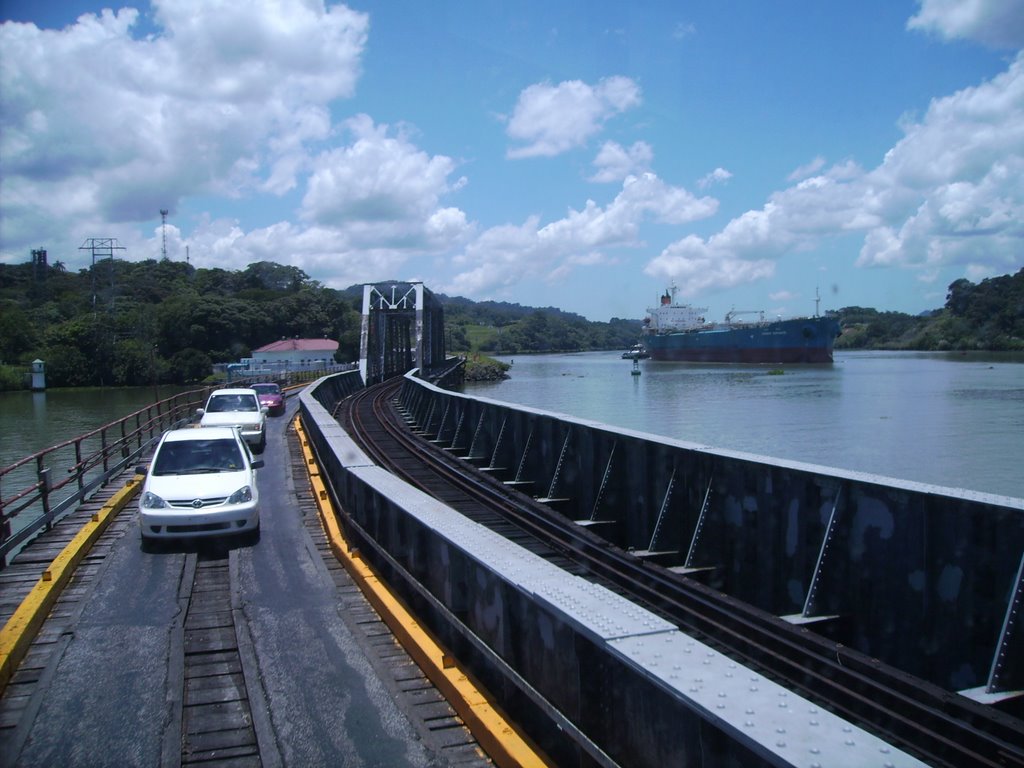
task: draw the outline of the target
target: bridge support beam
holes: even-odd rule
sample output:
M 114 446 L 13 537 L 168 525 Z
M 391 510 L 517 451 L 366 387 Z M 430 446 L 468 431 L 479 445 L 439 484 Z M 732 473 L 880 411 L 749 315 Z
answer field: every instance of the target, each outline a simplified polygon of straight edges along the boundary
M 447 412 L 449 422 L 464 424 L 459 446 L 468 444 L 473 457 L 486 457 L 491 474 L 530 493 L 539 501 L 558 496 L 550 510 L 586 526 L 611 544 L 680 575 L 684 575 L 903 672 L 950 691 L 977 689 L 1009 711 L 1020 709 L 1024 678 L 1022 659 L 1024 579 L 1024 501 L 740 453 L 719 450 L 446 391 L 407 377 L 400 398 L 412 422 L 421 424 L 429 412 Z
M 500 703 L 556 765 L 803 765 L 820 753 L 823 763 L 843 768 L 858 768 L 884 756 L 886 764 L 906 768 L 924 768 L 918 759 L 737 662 L 620 595 L 578 577 L 471 520 L 368 461 L 315 397 L 302 393 L 302 418 L 323 472 L 340 504 L 346 536 L 416 616 Z M 571 453 L 567 435 L 580 433 L 579 423 L 553 432 L 558 438 L 551 452 L 555 465 L 541 485 L 545 491 L 560 490 Z M 501 423 L 493 423 L 484 431 L 495 439 L 482 453 L 494 458 Z M 423 413 L 438 412 L 441 404 L 422 398 Z M 671 496 L 663 488 L 658 501 L 664 505 Z M 403 409 L 419 397 L 412 394 Z
M 430 291 L 420 282 L 364 284 L 361 329 L 359 370 L 365 383 L 370 386 L 418 367 L 428 373 L 445 363 L 444 326 L 443 308 Z

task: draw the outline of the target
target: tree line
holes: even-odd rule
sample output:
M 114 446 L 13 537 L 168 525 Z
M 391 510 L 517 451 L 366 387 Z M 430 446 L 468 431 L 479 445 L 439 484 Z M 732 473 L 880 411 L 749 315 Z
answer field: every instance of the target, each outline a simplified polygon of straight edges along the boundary
M 867 349 L 935 351 L 1024 351 L 1024 268 L 1015 274 L 985 279 L 976 284 L 961 278 L 949 286 L 944 307 L 917 315 L 852 306 L 831 312 L 839 321 L 843 332 L 835 344 L 837 349 Z M 445 298 L 444 302 L 446 322 L 459 345 L 454 348 L 498 354 L 516 354 L 551 351 L 573 351 L 627 348 L 641 339 L 642 320 L 613 318 L 609 323 L 593 323 L 579 316 L 552 308 L 539 309 L 510 304 Z
M 215 363 L 233 362 L 251 355 L 252 350 L 282 338 L 329 338 L 339 341 L 338 362 L 358 359 L 363 287 L 328 289 L 298 268 L 262 261 L 238 271 L 193 266 L 164 259 L 133 262 L 109 258 L 72 274 L 59 265 L 0 265 L 0 389 L 23 387 L 23 374 L 35 358 L 46 361 L 48 386 L 135 386 L 156 383 L 192 383 L 207 380 Z M 945 307 L 919 316 L 849 306 L 836 312 L 844 332 L 835 345 L 840 349 L 1024 350 L 1024 268 L 1015 274 L 974 282 L 962 279 L 950 284 Z M 553 307 L 541 308 L 436 295 L 445 312 L 446 348 L 451 353 L 511 354 L 626 349 L 640 338 L 642 320 L 617 318 L 597 323 Z
M 158 383 L 194 383 L 209 378 L 214 363 L 234 362 L 262 346 L 282 338 L 330 338 L 338 341 L 341 360 L 358 358 L 360 312 L 335 289 L 325 288 L 297 268 L 260 261 L 241 271 L 202 269 L 169 260 L 132 262 L 106 258 L 74 274 L 58 266 L 0 265 L 0 361 L 9 367 L 3 381 L 21 387 L 21 373 L 35 358 L 46 361 L 47 386 L 131 386 Z
M 949 285 L 944 308 L 920 315 L 886 312 L 858 307 L 847 307 L 837 312 L 843 332 L 836 344 L 836 349 L 869 349 L 943 351 L 1024 351 L 1024 268 L 1014 274 L 985 279 L 976 284 L 966 279 L 958 279 Z

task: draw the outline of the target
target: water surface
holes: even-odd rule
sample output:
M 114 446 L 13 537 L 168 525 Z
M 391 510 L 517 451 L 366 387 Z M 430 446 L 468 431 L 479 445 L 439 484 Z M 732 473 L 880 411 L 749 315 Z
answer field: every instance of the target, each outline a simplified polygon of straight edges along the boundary
M 710 446 L 866 472 L 902 479 L 1024 498 L 1024 360 L 1021 356 L 886 352 L 837 352 L 832 365 L 754 366 L 640 362 L 641 376 L 631 376 L 632 363 L 613 353 L 502 357 L 513 364 L 510 380 L 466 385 L 466 392 Z

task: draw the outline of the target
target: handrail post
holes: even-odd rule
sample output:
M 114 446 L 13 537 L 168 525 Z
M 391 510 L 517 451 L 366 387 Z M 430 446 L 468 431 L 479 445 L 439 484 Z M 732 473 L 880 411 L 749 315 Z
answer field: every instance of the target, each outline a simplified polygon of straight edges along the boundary
M 12 528 L 11 521 L 4 512 L 4 506 L 0 498 L 0 546 L 12 536 Z M 7 567 L 6 549 L 0 548 L 0 571 Z
M 75 451 L 75 464 L 77 476 L 77 484 L 80 492 L 84 490 L 84 472 L 81 466 L 82 462 L 82 439 L 77 437 L 74 441 Z
M 103 426 L 100 431 L 100 445 L 102 460 L 103 471 L 106 473 L 109 469 L 107 438 L 107 427 Z
M 37 474 L 40 484 L 40 497 L 45 523 L 45 529 L 49 531 L 52 525 L 50 510 L 49 496 L 51 488 L 50 469 L 43 466 L 43 457 L 41 454 L 37 459 Z

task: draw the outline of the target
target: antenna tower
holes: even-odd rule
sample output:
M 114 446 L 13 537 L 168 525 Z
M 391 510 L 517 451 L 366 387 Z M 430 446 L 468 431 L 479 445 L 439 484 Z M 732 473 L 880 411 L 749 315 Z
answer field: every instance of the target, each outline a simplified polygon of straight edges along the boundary
M 160 212 L 162 220 L 162 260 L 166 261 L 168 257 L 167 256 L 166 229 L 166 219 L 169 211 L 166 209 L 161 209 Z

